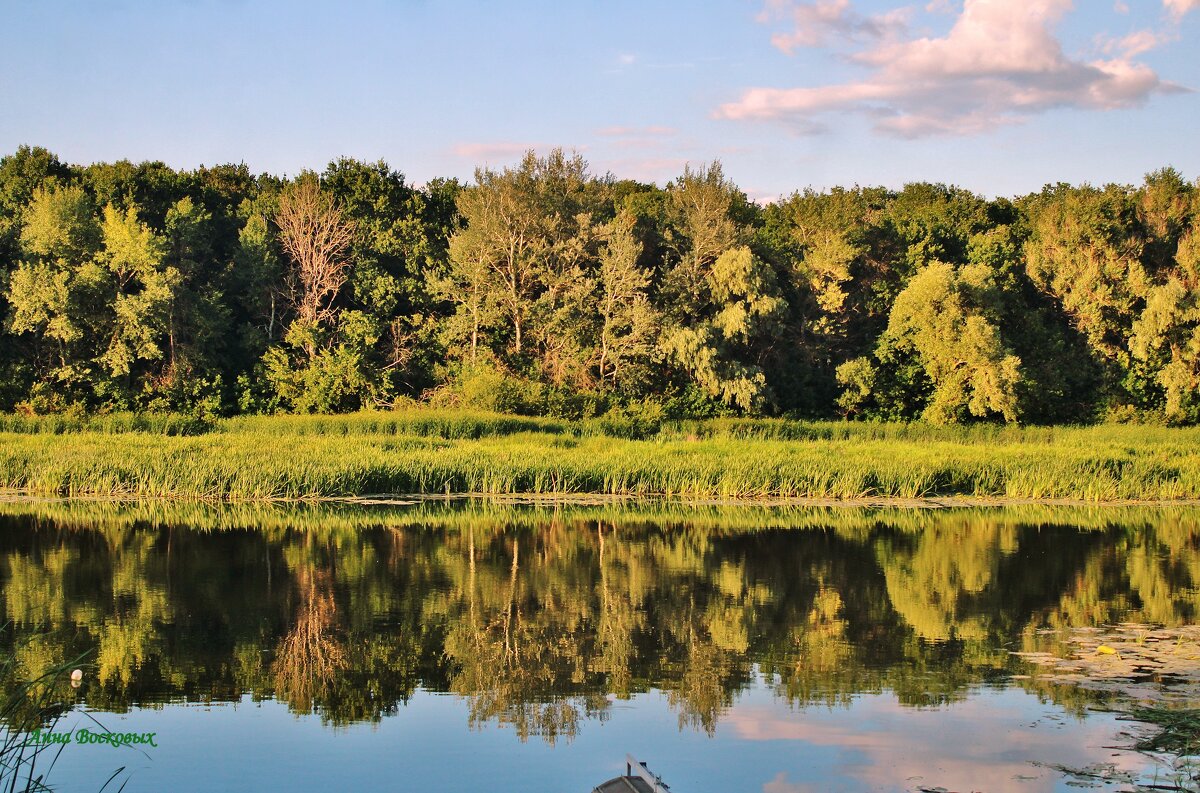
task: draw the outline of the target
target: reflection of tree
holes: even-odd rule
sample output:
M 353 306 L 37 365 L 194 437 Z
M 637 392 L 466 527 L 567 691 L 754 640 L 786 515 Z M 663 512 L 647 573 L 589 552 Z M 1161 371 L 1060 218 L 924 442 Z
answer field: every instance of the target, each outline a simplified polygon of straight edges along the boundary
M 304 553 L 297 561 L 293 576 L 297 593 L 297 603 L 291 628 L 279 644 L 272 669 L 277 694 L 287 700 L 292 708 L 302 712 L 311 710 L 315 699 L 333 680 L 336 673 L 347 666 L 346 652 L 337 635 L 337 609 L 332 587 L 332 572 L 319 566 L 310 557 L 312 547 L 310 533 L 306 538 Z
M 111 613 L 103 619 L 103 627 L 100 631 L 97 657 L 99 679 L 102 684 L 115 683 L 128 685 L 141 667 L 160 655 L 162 632 L 159 627 L 173 620 L 173 612 L 164 583 L 167 577 L 167 558 L 156 550 L 156 538 L 152 534 L 136 533 L 125 536 L 111 554 L 112 562 L 110 583 L 114 606 Z
M 459 616 L 449 628 L 444 649 L 457 669 L 450 682 L 450 689 L 468 698 L 471 725 L 480 725 L 492 720 L 512 725 L 520 737 L 539 736 L 550 742 L 576 734 L 582 715 L 598 716 L 608 705 L 599 690 L 587 687 L 588 611 L 587 596 L 545 568 L 546 562 L 555 558 L 546 547 L 531 563 L 533 569 L 524 572 L 521 561 L 521 538 L 515 535 L 507 545 L 509 559 L 504 573 L 498 564 L 481 565 L 473 531 L 468 540 L 465 591 L 460 589 Z M 542 588 L 527 586 L 531 576 Z
M 985 680 L 1014 670 L 1007 649 L 1044 649 L 1040 628 L 1099 624 L 1125 618 L 1179 624 L 1196 619 L 1200 547 L 1195 519 L 1128 522 L 1086 532 L 1052 524 L 1028 525 L 990 513 L 936 512 L 907 523 L 854 524 L 822 530 L 700 530 L 683 523 L 668 528 L 612 513 L 597 519 L 547 513 L 545 521 L 510 525 L 467 511 L 458 523 L 408 529 L 292 530 L 281 524 L 258 531 L 221 530 L 204 533 L 115 519 L 92 528 L 47 521 L 36 530 L 20 520 L 0 517 L 0 571 L 4 616 L 14 629 L 1 639 L 26 677 L 90 650 L 100 666 L 81 691 L 90 706 L 113 710 L 172 697 L 216 701 L 277 696 L 298 712 L 315 712 L 334 724 L 376 719 L 396 710 L 419 686 L 464 696 L 472 725 L 505 724 L 522 737 L 570 738 L 591 718 L 608 718 L 610 699 L 660 689 L 688 728 L 715 730 L 724 712 L 760 673 L 777 696 L 801 705 L 845 703 L 855 693 L 888 690 L 912 706 L 951 701 Z
M 638 594 L 633 588 L 629 566 L 605 551 L 608 543 L 613 542 L 606 535 L 615 535 L 615 528 L 602 521 L 597 524 L 599 612 L 597 631 L 600 650 L 597 670 L 607 675 L 607 690 L 619 698 L 626 699 L 631 696 L 633 679 L 631 666 L 636 656 L 634 636 L 644 625 L 644 614 L 635 599 Z
M 897 540 L 879 542 L 880 558 L 892 606 L 921 637 L 929 640 L 980 639 L 987 635 L 983 614 L 971 608 L 971 600 L 980 596 L 994 581 L 1001 559 L 1016 550 L 1015 528 L 1010 526 L 969 525 L 932 526 L 920 533 Z

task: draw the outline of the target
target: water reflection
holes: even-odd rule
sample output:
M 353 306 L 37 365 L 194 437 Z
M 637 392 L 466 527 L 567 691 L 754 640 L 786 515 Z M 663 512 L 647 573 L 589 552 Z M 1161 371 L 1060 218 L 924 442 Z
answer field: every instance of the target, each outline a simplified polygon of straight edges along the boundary
M 1113 763 L 1115 772 L 1139 773 L 1143 759 L 1126 753 L 1115 756 L 1102 748 L 1112 740 L 1114 725 L 1107 720 L 1067 726 L 1048 709 L 1038 713 L 1022 694 L 985 689 L 953 708 L 912 710 L 883 695 L 862 699 L 849 708 L 815 712 L 801 721 L 768 706 L 734 707 L 727 719 L 740 739 L 755 742 L 774 742 L 779 746 L 819 748 L 822 759 L 803 768 L 779 773 L 761 785 L 763 793 L 805 793 L 835 790 L 914 790 L 936 788 L 964 791 L 1052 791 L 1065 786 L 1057 766 L 1083 768 L 1100 758 Z
M 1195 512 L 1095 514 L 1084 527 L 1018 511 L 918 513 L 897 521 L 880 512 L 793 514 L 804 530 L 762 525 L 683 524 L 634 512 L 436 507 L 366 513 L 273 513 L 256 528 L 238 528 L 237 512 L 171 514 L 145 505 L 6 504 L 0 517 L 4 641 L 16 658 L 13 675 L 34 677 L 49 666 L 93 651 L 96 668 L 79 694 L 89 707 L 112 712 L 170 700 L 221 701 L 274 698 L 332 724 L 377 721 L 407 701 L 418 688 L 465 697 L 471 725 L 503 724 L 522 737 L 555 742 L 607 718 L 614 702 L 654 689 L 664 693 L 681 726 L 711 734 L 758 673 L 777 699 L 793 704 L 847 704 L 854 695 L 889 691 L 904 706 L 931 706 L 960 700 L 977 685 L 1007 678 L 1017 663 L 1008 651 L 1039 646 L 1037 630 L 1127 620 L 1180 624 L 1195 620 L 1200 554 Z M 1046 689 L 1070 707 L 1081 708 L 1089 695 Z

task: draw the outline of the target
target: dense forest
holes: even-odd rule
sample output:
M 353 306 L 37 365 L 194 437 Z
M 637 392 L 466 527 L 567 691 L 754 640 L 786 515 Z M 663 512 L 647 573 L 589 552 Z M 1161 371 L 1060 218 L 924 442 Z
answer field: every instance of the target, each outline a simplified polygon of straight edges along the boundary
M 0 410 L 26 412 L 175 411 L 208 417 L 238 413 L 336 412 L 423 402 L 578 418 L 612 411 L 683 418 L 733 414 L 961 422 L 1200 421 L 1200 189 L 1171 168 L 1152 173 L 1138 187 L 1053 185 L 1025 198 L 992 200 L 942 184 L 804 191 L 763 207 L 751 202 L 714 164 L 693 168 L 663 188 L 590 172 L 583 158 L 558 150 L 502 170 L 480 169 L 471 185 L 441 179 L 416 187 L 386 164 L 343 159 L 293 178 L 252 174 L 244 164 L 176 171 L 159 162 L 68 165 L 42 148 L 22 147 L 0 164 Z

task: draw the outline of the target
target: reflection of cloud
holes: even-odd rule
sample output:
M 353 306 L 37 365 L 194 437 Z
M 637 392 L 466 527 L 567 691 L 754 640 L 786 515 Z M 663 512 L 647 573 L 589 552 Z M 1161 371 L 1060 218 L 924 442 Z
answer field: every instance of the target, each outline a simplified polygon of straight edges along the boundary
M 1028 694 L 1011 691 L 998 694 L 978 692 L 965 703 L 942 709 L 915 709 L 902 706 L 891 697 L 877 696 L 858 698 L 848 710 L 839 711 L 808 710 L 796 712 L 768 706 L 734 706 L 725 720 L 741 740 L 753 741 L 793 741 L 835 749 L 831 755 L 839 778 L 851 782 L 850 789 L 896 790 L 919 785 L 945 787 L 951 790 L 992 790 L 1053 791 L 1061 780 L 1058 771 L 1033 765 L 1035 761 L 1080 768 L 1096 762 L 1111 762 L 1128 771 L 1141 771 L 1141 763 L 1134 753 L 1113 756 L 1102 747 L 1113 742 L 1116 722 L 1096 717 L 1062 730 L 1063 719 L 1053 707 L 1044 707 Z M 764 793 L 805 793 L 810 789 L 780 773 L 763 786 Z M 813 768 L 810 779 L 830 779 L 826 769 Z M 823 780 L 822 789 L 832 788 Z
M 1109 58 L 1086 61 L 1068 58 L 1052 30 L 1072 7 L 1072 0 L 967 0 L 948 35 L 938 38 L 904 38 L 871 26 L 868 46 L 850 56 L 850 60 L 873 70 L 864 80 L 812 87 L 747 89 L 739 100 L 720 106 L 715 115 L 729 119 L 767 119 L 788 121 L 802 130 L 811 130 L 815 116 L 835 112 L 859 113 L 874 119 L 876 130 L 895 136 L 912 138 L 936 134 L 974 134 L 1021 121 L 1052 108 L 1106 110 L 1143 105 L 1152 95 L 1186 90 L 1161 79 L 1151 68 L 1132 59 L 1166 39 L 1146 33 L 1124 43 Z M 793 6 L 818 19 L 788 36 L 789 46 L 822 44 L 827 28 L 861 38 L 862 19 L 851 15 L 848 0 L 830 0 Z M 1165 0 L 1177 18 L 1200 0 Z
M 762 786 L 762 793 L 817 793 L 817 788 L 804 782 L 794 782 L 788 781 L 787 776 L 784 771 L 780 771 L 780 773 L 775 775 L 776 778 Z
M 775 778 L 763 785 L 763 793 L 817 793 L 819 788 L 806 783 L 794 783 L 790 782 L 786 773 L 780 772 Z

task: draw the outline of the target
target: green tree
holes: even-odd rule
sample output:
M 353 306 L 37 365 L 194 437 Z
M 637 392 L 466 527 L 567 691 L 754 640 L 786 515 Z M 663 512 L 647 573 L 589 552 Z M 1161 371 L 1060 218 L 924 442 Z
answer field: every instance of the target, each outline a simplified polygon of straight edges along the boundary
M 122 211 L 108 205 L 104 210 L 102 223 L 103 245 L 98 260 L 111 274 L 113 287 L 111 326 L 106 349 L 101 352 L 98 361 L 111 377 L 129 380 L 137 363 L 162 360 L 170 331 L 171 309 L 182 280 L 179 270 L 166 264 L 167 243 L 140 221 L 135 206 Z
M 708 394 L 730 405 L 749 410 L 759 407 L 770 394 L 762 368 L 753 361 L 753 354 L 771 335 L 787 306 L 780 295 L 773 270 L 744 246 L 722 253 L 705 275 L 712 302 L 709 317 L 702 322 L 672 329 L 665 334 L 661 343 L 664 350 Z
M 450 237 L 450 264 L 439 291 L 456 303 L 458 347 L 473 360 L 478 360 L 481 342 L 486 339 L 493 355 L 517 370 L 532 362 L 539 373 L 556 382 L 579 381 L 583 371 L 575 366 L 579 350 L 572 345 L 579 316 L 580 280 L 586 275 L 599 243 L 592 221 L 586 162 L 578 155 L 569 156 L 557 148 L 544 158 L 529 151 L 519 166 L 498 172 L 485 169 L 476 172 L 476 185 L 459 192 L 456 205 L 465 225 Z
M 1053 298 L 1086 341 L 1090 354 L 1104 372 L 1104 398 L 1111 403 L 1147 403 L 1139 397 L 1140 388 L 1129 351 L 1132 328 L 1152 279 L 1141 259 L 1146 248 L 1135 217 L 1135 203 L 1127 188 L 1112 186 L 1103 189 L 1058 185 L 1024 202 L 1029 216 L 1030 234 L 1024 248 L 1028 276 L 1037 287 Z
M 623 212 L 605 227 L 606 243 L 600 257 L 597 279 L 597 309 L 600 319 L 595 363 L 600 384 L 616 390 L 629 387 L 648 380 L 660 318 L 649 298 L 650 274 L 639 263 L 643 247 L 635 232 L 636 219 L 630 212 Z
M 22 260 L 10 277 L 6 298 L 11 310 L 6 328 L 12 333 L 33 335 L 31 347 L 38 386 L 37 400 L 48 407 L 86 397 L 98 339 L 105 339 L 102 315 L 108 303 L 108 273 L 95 260 L 101 249 L 101 229 L 96 220 L 94 204 L 82 188 L 75 186 L 35 188 L 25 213 L 21 236 Z

